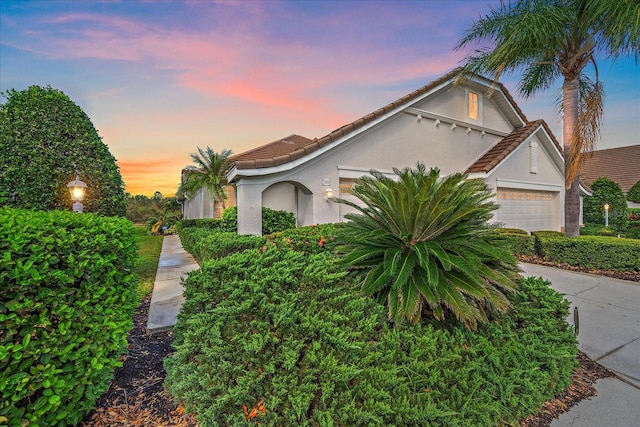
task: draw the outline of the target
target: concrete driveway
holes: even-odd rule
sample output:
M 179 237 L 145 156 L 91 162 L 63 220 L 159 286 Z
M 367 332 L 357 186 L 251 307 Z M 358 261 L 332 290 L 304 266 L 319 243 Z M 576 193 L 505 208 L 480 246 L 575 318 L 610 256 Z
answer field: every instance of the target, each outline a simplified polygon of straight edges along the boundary
M 640 283 L 568 271 L 539 265 L 521 263 L 525 276 L 541 277 L 550 281 L 553 288 L 565 295 L 572 304 L 568 321 L 573 324 L 573 309 L 578 306 L 579 318 L 579 348 L 591 358 L 617 374 L 619 378 L 613 379 L 602 379 L 595 385 L 599 395 L 582 402 L 554 422 L 552 426 L 576 426 L 586 427 L 593 426 L 640 427 Z

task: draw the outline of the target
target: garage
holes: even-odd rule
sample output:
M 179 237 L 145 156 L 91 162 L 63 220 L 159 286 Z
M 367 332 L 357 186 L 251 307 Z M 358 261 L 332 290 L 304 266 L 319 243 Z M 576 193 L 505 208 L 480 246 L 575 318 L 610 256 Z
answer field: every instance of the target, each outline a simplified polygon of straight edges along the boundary
M 558 218 L 556 218 L 556 203 L 558 203 L 559 192 L 543 191 L 519 189 L 507 188 L 498 188 L 497 193 L 497 201 L 500 206 L 496 215 L 496 221 L 505 227 L 523 229 L 528 231 L 545 230 L 558 230 Z

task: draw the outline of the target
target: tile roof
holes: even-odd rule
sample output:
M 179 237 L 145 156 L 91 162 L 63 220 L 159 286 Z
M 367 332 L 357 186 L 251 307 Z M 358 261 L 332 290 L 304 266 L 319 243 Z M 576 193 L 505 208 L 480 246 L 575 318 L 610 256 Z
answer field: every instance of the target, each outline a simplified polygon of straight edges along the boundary
M 640 145 L 628 146 L 595 151 L 587 155 L 584 163 L 581 169 L 581 178 L 583 183 L 590 187 L 593 181 L 600 177 L 607 177 L 619 184 L 623 192 L 628 192 L 633 185 L 640 180 Z
M 236 169 L 255 169 L 273 167 L 299 159 L 357 130 L 401 106 L 408 104 L 429 91 L 461 74 L 462 68 L 457 68 L 443 76 L 397 100 L 377 110 L 335 130 L 321 138 L 311 140 L 297 135 L 293 135 L 232 157 Z M 500 83 L 494 83 L 490 80 L 483 78 L 488 84 L 492 84 L 502 91 L 522 119 L 526 121 L 526 118 L 504 86 Z M 285 145 L 286 140 L 295 143 Z
M 465 171 L 466 173 L 481 172 L 488 173 L 502 161 L 541 126 L 543 126 L 551 137 L 554 144 L 562 152 L 560 145 L 551 132 L 548 126 L 544 120 L 540 119 L 539 120 L 528 122 L 522 127 L 513 131 L 490 149 L 479 159 Z

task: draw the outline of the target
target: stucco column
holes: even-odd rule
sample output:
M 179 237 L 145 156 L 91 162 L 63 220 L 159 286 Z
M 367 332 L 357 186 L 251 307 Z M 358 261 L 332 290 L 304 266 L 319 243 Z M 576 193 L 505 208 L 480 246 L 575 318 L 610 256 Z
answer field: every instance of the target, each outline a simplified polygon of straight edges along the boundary
M 239 182 L 236 187 L 236 200 L 238 212 L 238 234 L 243 235 L 262 235 L 262 195 L 263 185 L 256 185 L 246 184 Z

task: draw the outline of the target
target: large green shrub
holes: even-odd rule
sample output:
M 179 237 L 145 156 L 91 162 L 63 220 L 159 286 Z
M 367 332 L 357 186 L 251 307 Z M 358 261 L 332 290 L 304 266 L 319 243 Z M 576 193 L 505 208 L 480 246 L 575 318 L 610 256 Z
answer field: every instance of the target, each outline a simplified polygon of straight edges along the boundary
M 640 181 L 638 181 L 630 188 L 626 195 L 626 199 L 629 201 L 636 203 L 640 203 Z
M 619 185 L 615 182 L 605 177 L 596 179 L 591 185 L 592 196 L 583 198 L 583 217 L 585 223 L 598 224 L 605 225 L 605 204 L 609 204 L 608 218 L 609 216 L 609 225 L 618 233 L 622 232 L 626 229 L 627 223 L 627 204 L 626 199 Z
M 330 253 L 308 254 L 270 246 L 266 251 L 250 250 L 204 264 L 200 270 L 189 273 L 185 294 L 186 299 L 174 330 L 176 352 L 165 361 L 168 374 L 165 384 L 170 393 L 196 415 L 200 427 L 225 425 L 302 426 L 408 426 L 441 425 L 457 426 L 506 425 L 537 411 L 545 400 L 562 391 L 568 385 L 577 352 L 576 340 L 565 320 L 569 303 L 539 279 L 525 279 L 516 292 L 508 295 L 514 308 L 509 314 L 472 332 L 456 322 L 441 323 L 424 320 L 416 325 L 388 324 L 384 307 L 359 292 L 338 269 Z M 250 413 L 262 400 L 265 413 L 255 411 L 256 417 L 247 422 L 243 407 Z
M 135 284 L 132 269 L 136 255 L 136 243 L 132 236 L 134 226 L 125 219 L 100 217 L 93 214 L 76 214 L 69 212 L 41 212 L 0 208 L 0 349 L 0 424 L 14 426 L 76 425 L 94 405 L 99 396 L 108 388 L 115 367 L 121 365 L 120 357 L 127 347 L 126 336 L 132 325 L 132 314 L 137 302 Z
M 635 240 L 613 237 L 584 236 L 575 238 L 539 238 L 542 249 L 541 254 L 546 260 L 597 269 L 603 269 L 627 271 L 640 271 L 640 242 Z
M 503 292 L 512 290 L 518 269 L 516 260 L 495 230 L 487 224 L 497 205 L 489 200 L 492 194 L 482 179 L 469 179 L 463 174 L 454 174 L 441 178 L 438 169 L 426 170 L 423 164 L 419 163 L 415 169 L 394 170 L 397 180 L 375 171 L 371 171 L 372 177 L 364 177 L 357 180 L 352 194 L 362 203 L 340 200 L 360 213 L 345 215 L 349 221 L 337 236 L 347 264 L 367 272 L 361 286 L 366 294 L 375 296 L 387 305 L 390 319 L 417 322 L 424 313 L 441 320 L 450 315 L 454 316 L 468 327 L 475 328 L 478 322 L 487 322 L 492 314 L 508 311 L 510 305 Z
M 113 157 L 97 132 L 87 115 L 65 94 L 49 87 L 31 86 L 23 91 L 11 90 L 3 94 L 8 99 L 0 108 L 0 191 L 6 191 L 10 196 L 5 203 L 13 207 L 43 210 L 56 209 L 70 210 L 72 204 L 67 186 L 79 171 L 80 178 L 87 184 L 87 195 L 83 203 L 85 212 L 94 212 L 104 215 L 125 216 L 126 202 L 121 175 Z

